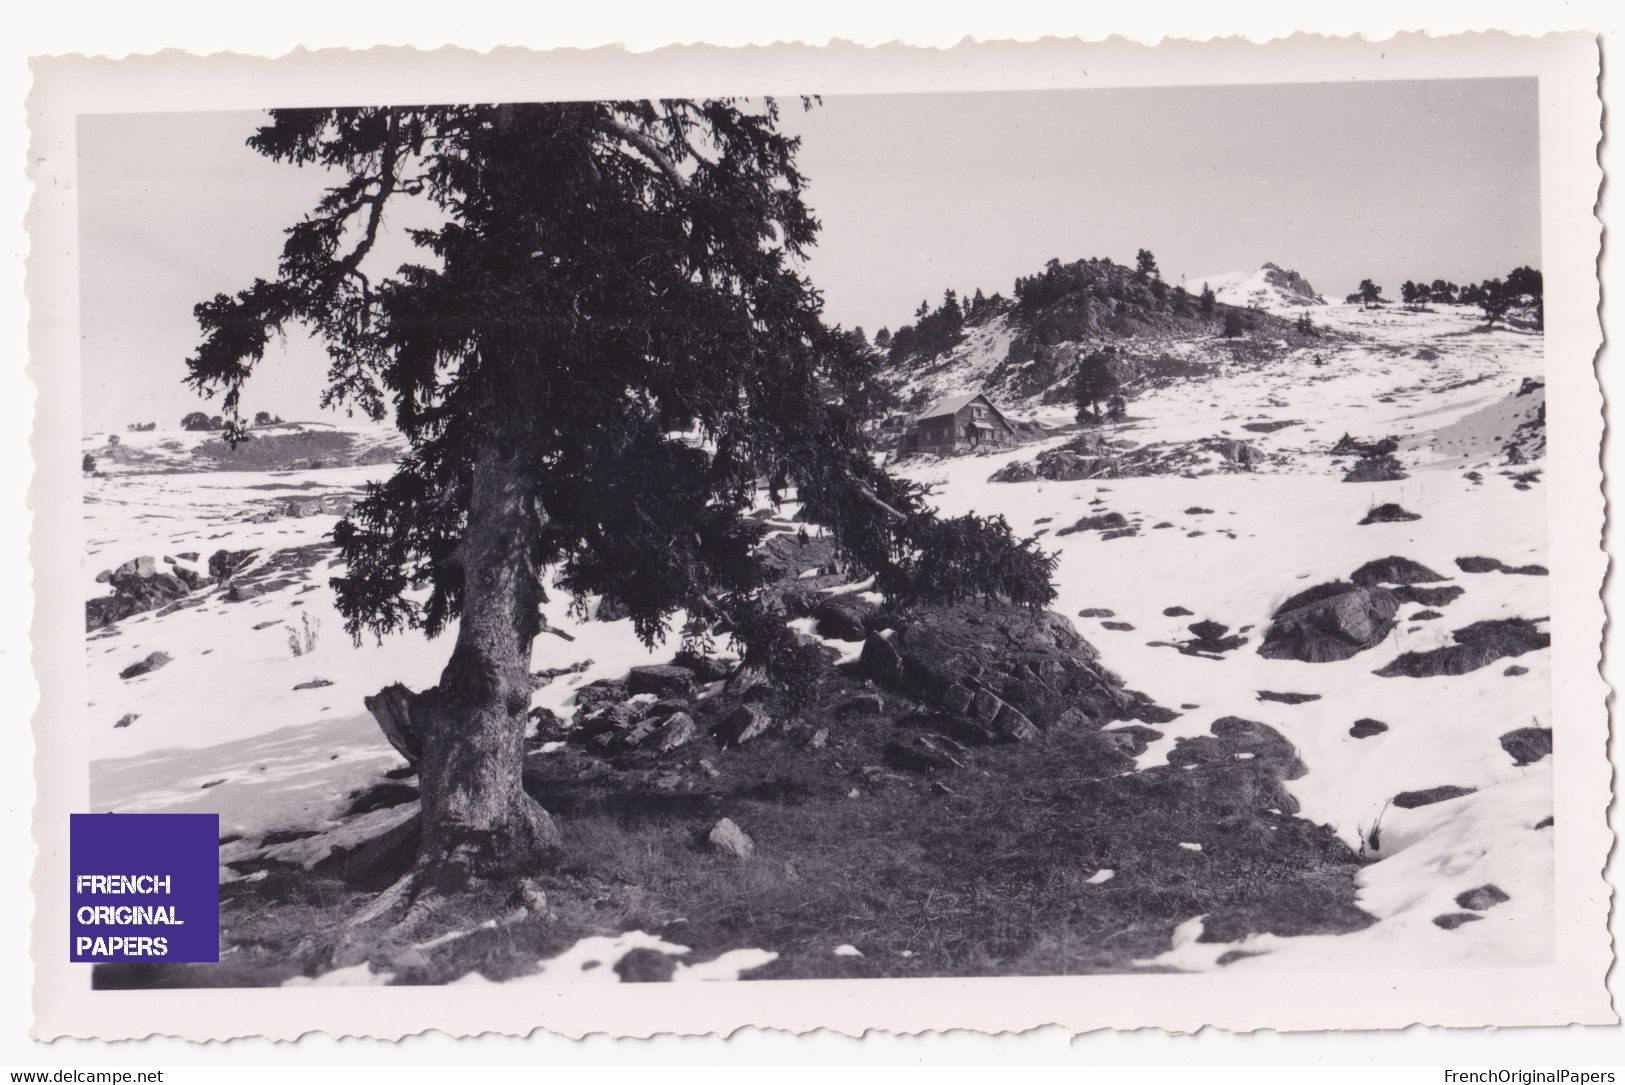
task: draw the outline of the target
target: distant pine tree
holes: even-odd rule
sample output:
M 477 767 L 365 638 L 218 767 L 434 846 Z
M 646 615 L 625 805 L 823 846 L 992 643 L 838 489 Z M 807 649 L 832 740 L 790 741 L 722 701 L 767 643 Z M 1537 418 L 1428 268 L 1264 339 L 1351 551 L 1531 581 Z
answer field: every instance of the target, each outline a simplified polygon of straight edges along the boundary
M 1118 392 L 1119 383 L 1111 364 L 1114 355 L 1110 347 L 1103 350 L 1095 350 L 1081 360 L 1073 377 L 1072 388 L 1077 417 L 1080 422 L 1093 421 L 1098 424 L 1102 419 L 1100 404 Z
M 1483 281 L 1478 290 L 1477 303 L 1486 318 L 1486 324 L 1491 325 L 1505 316 L 1518 297 L 1500 278 Z
M 1211 315 L 1215 312 L 1216 304 L 1216 296 L 1208 284 L 1204 282 L 1200 297 L 1200 310 L 1205 315 Z
M 1515 269 L 1507 275 L 1506 288 L 1517 299 L 1529 299 L 1533 305 L 1533 315 L 1537 327 L 1543 328 L 1543 277 L 1540 271 L 1531 267 L 1526 266 Z
M 1137 251 L 1135 275 L 1138 281 L 1146 282 L 1160 274 L 1154 255 L 1148 249 L 1142 248 Z

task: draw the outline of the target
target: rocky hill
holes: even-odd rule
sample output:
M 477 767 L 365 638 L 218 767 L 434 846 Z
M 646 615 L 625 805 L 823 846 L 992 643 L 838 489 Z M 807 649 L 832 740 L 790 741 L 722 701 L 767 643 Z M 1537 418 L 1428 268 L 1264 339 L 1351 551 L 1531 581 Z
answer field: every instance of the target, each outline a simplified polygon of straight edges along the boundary
M 1321 331 L 1305 332 L 1292 320 L 1267 308 L 1229 302 L 1218 289 L 1207 297 L 1102 258 L 1064 264 L 1053 260 L 1039 273 L 1016 280 L 1014 298 L 977 299 L 954 311 L 951 293 L 935 312 L 922 305 L 914 324 L 902 327 L 882 346 L 889 348 L 889 382 L 910 411 L 947 396 L 985 390 L 1006 410 L 1026 411 L 1070 402 L 1069 383 L 1081 360 L 1095 350 L 1110 348 L 1119 380 L 1128 394 L 1172 380 L 1211 375 L 1221 363 L 1263 361 L 1317 342 Z M 1307 297 L 1319 298 L 1300 276 L 1274 268 L 1282 296 L 1301 287 Z

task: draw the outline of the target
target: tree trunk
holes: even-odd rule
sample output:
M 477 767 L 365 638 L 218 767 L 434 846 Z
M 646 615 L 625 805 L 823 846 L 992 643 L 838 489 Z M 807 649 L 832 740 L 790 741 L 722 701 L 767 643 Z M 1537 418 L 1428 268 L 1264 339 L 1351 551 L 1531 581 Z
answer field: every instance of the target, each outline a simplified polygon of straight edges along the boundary
M 541 586 L 533 548 L 544 517 L 515 461 L 515 449 L 499 436 L 485 443 L 475 464 L 467 528 L 457 552 L 465 577 L 460 623 L 455 648 L 436 688 L 426 691 L 412 708 L 412 720 L 421 740 L 420 779 L 421 831 L 415 873 L 417 894 L 431 888 L 455 893 L 471 882 L 534 874 L 556 854 L 560 836 L 548 813 L 522 789 L 523 748 L 533 681 L 530 671 L 531 647 L 540 627 Z

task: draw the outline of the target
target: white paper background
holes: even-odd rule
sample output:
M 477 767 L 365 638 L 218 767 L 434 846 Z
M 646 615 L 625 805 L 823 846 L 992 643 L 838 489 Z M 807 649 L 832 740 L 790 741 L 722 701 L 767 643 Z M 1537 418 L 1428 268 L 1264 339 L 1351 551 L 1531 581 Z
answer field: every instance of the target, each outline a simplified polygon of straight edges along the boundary
M 589 44 L 620 40 L 637 49 L 679 39 L 722 43 L 839 37 L 947 44 L 964 36 L 1007 37 L 1116 31 L 1149 41 L 1165 33 L 1193 37 L 1242 31 L 1259 38 L 1295 29 L 1382 35 L 1393 29 L 1424 25 L 1435 32 L 1491 24 L 1518 31 L 1584 25 L 1606 30 L 1614 23 L 1599 5 L 1571 4 L 1545 12 L 1514 5 L 1428 5 L 1375 5 L 1319 15 L 1296 5 L 1251 5 L 1245 14 L 1213 6 L 1183 10 L 1144 4 L 1098 17 L 1033 8 L 1011 11 L 933 3 L 926 13 L 866 13 L 833 5 L 775 16 L 747 7 L 735 12 L 696 10 L 693 5 L 644 10 L 630 16 L 606 8 L 562 21 L 558 12 L 536 12 L 529 27 L 502 11 L 477 17 L 477 4 L 413 16 L 404 6 L 347 13 L 309 4 L 309 18 L 298 18 L 299 4 L 278 4 L 274 11 L 200 6 L 187 19 L 132 9 L 85 18 L 85 8 L 39 10 L 17 43 L 26 52 L 65 50 L 122 53 L 168 45 L 275 53 L 294 45 L 362 45 L 380 41 L 432 45 L 450 40 L 467 46 Z M 1091 1061 L 1281 1061 L 1447 1058 L 1460 1062 L 1555 1061 L 1567 1064 L 1617 1058 L 1619 1036 L 1570 1030 L 1562 1038 L 1523 1030 L 1493 1038 L 1414 1030 L 1382 1038 L 1379 1048 L 1360 1036 L 1208 1037 L 1170 1041 L 1152 1034 L 1090 1036 L 1070 1046 L 1057 1032 L 1003 1040 L 966 1036 L 921 1040 L 873 1038 L 862 1045 L 835 1038 L 741 1037 L 725 1047 L 714 1041 L 571 1045 L 547 1037 L 524 1046 L 500 1039 L 456 1046 L 438 1037 L 416 1039 L 397 1047 L 307 1041 L 295 1049 L 236 1043 L 225 1054 L 251 1062 L 313 1057 L 322 1061 L 531 1059 L 768 1057 L 781 1059 L 1076 1058 Z M 0 660 L 13 711 L 15 738 L 3 767 L 8 886 L 0 1009 L 4 1062 L 24 1065 L 71 1064 L 189 1061 L 202 1052 L 169 1042 L 100 1053 L 89 1045 L 58 1045 L 49 1051 L 21 1045 L 27 1010 L 28 828 L 32 786 L 24 722 L 32 709 L 32 681 L 27 664 L 28 591 L 19 571 L 0 588 L 6 627 Z M 11 571 L 28 567 L 19 511 L 27 481 L 30 392 L 16 360 L 0 370 L 0 439 L 10 442 L 3 464 L 12 530 L 2 540 Z M 6 293 L 9 358 L 24 357 L 19 263 L 13 263 Z M 27 199 L 27 187 L 11 177 L 13 251 L 26 245 L 17 226 Z M 13 52 L 5 71 L 17 102 L 27 82 Z M 1617 393 L 1620 384 L 1604 363 L 1605 387 Z

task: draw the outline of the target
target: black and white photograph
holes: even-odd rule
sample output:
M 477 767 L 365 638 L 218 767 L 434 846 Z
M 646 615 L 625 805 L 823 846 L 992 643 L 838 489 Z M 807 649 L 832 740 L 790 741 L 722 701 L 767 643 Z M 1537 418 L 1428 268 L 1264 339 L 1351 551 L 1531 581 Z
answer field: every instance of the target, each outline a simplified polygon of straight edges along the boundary
M 1554 698 L 1555 507 L 1546 388 L 1556 366 L 1591 382 L 1589 353 L 1548 349 L 1540 79 L 1418 78 L 913 92 L 588 97 L 87 112 L 74 117 L 78 378 L 78 597 L 56 601 L 82 628 L 86 813 L 219 815 L 219 961 L 136 960 L 87 966 L 87 996 L 166 989 L 419 987 L 519 1003 L 574 985 L 1199 976 L 1334 987 L 1340 974 L 1552 967 L 1562 922 L 1554 775 L 1572 750 Z

